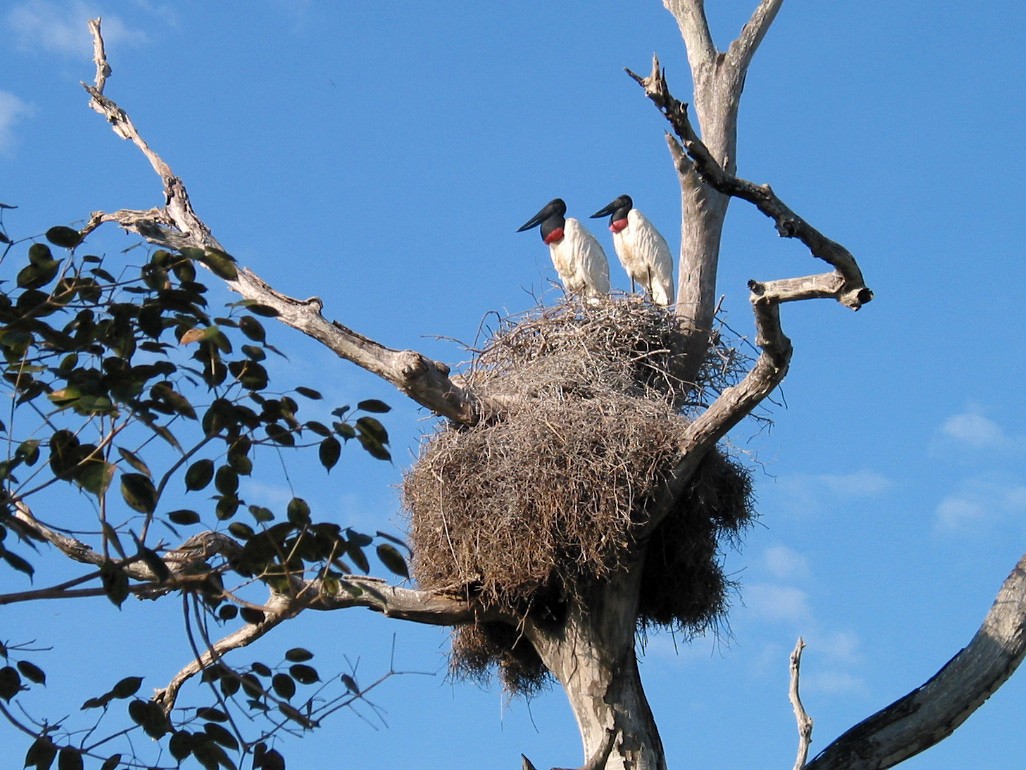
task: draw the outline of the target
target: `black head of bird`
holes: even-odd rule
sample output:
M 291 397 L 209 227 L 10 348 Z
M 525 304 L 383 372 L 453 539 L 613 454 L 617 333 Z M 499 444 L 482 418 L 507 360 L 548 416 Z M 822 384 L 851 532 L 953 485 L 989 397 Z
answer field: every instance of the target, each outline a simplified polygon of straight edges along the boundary
M 630 196 L 625 194 L 618 197 L 606 206 L 591 216 L 591 218 L 599 218 L 605 216 L 610 216 L 610 229 L 615 232 L 626 226 L 628 213 L 633 207 L 633 202 Z M 617 226 L 620 222 L 624 223 L 618 227 Z
M 555 198 L 547 204 L 533 217 L 518 229 L 519 233 L 540 225 L 542 239 L 547 245 L 558 241 L 562 238 L 565 224 L 565 215 L 567 208 L 565 202 L 560 198 Z

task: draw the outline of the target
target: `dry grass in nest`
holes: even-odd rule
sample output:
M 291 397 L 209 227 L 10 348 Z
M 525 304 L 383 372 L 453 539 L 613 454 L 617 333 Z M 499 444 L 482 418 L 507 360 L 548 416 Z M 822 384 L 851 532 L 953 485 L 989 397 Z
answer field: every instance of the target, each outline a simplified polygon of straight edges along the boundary
M 414 576 L 423 587 L 476 596 L 486 604 L 518 612 L 556 612 L 562 600 L 584 597 L 591 586 L 622 568 L 645 506 L 679 458 L 678 440 L 688 421 L 681 409 L 706 387 L 722 387 L 724 352 L 718 351 L 698 388 L 676 380 L 674 352 L 682 341 L 673 315 L 630 297 L 595 308 L 568 303 L 501 326 L 471 364 L 465 379 L 480 394 L 502 398 L 508 407 L 502 419 L 468 429 L 445 426 L 429 440 L 404 483 L 404 502 L 410 513 Z M 736 534 L 751 517 L 751 488 L 745 470 L 716 450 L 706 458 L 679 507 L 667 517 L 651 539 L 644 573 L 639 623 L 703 631 L 724 611 L 726 582 L 718 563 L 718 539 L 723 532 Z M 513 692 L 532 692 L 544 680 L 545 670 L 533 649 L 509 627 L 490 624 L 456 630 L 452 665 L 457 674 L 482 675 L 495 663 Z

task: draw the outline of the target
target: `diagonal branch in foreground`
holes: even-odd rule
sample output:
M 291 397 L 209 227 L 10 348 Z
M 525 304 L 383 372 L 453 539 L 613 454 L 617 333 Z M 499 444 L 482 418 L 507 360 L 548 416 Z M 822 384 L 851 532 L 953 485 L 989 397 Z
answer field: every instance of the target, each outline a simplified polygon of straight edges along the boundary
M 336 322 L 330 322 L 321 315 L 322 302 L 316 298 L 299 300 L 276 291 L 249 270 L 239 269 L 235 279 L 225 279 L 229 287 L 245 298 L 276 309 L 281 321 L 314 338 L 340 356 L 390 382 L 402 392 L 437 415 L 468 425 L 476 423 L 488 409 L 472 391 L 456 384 L 449 377 L 449 367 L 415 351 L 391 349 Z M 134 143 L 161 178 L 165 197 L 165 207 L 143 211 L 123 210 L 111 213 L 95 213 L 81 235 L 85 235 L 105 222 L 114 222 L 153 243 L 173 249 L 189 247 L 225 251 L 193 209 L 184 182 L 174 175 L 169 165 L 146 143 L 125 111 L 102 92 L 111 71 L 104 50 L 99 19 L 90 21 L 97 72 L 96 85 L 82 84 L 91 97 L 90 107 L 106 118 L 117 135 Z
M 249 645 L 267 634 L 283 622 L 292 619 L 305 610 L 328 611 L 360 607 L 369 609 L 390 618 L 430 625 L 451 626 L 484 621 L 500 621 L 513 622 L 513 618 L 497 610 L 480 608 L 475 602 L 428 591 L 396 587 L 378 578 L 351 576 L 345 580 L 341 590 L 328 590 L 322 580 L 294 581 L 297 591 L 286 593 L 273 591 L 265 605 L 260 607 L 264 618 L 258 623 L 248 623 L 214 643 L 205 652 L 182 668 L 166 687 L 157 691 L 153 699 L 168 713 L 173 709 L 182 686 L 191 678 L 232 651 Z
M 928 681 L 905 696 L 845 732 L 805 766 L 805 770 L 885 770 L 934 745 L 948 736 L 987 700 L 1014 672 L 1026 654 L 1026 554 L 1016 565 L 1002 586 L 993 605 L 973 639 Z

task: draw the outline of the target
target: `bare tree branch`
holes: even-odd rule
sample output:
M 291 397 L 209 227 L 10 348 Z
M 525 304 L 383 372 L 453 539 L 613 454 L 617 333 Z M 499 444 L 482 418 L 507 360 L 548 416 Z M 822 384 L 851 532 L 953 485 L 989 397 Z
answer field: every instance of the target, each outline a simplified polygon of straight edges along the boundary
M 715 63 L 718 53 L 710 31 L 704 8 L 704 0 L 663 0 L 664 7 L 672 14 L 677 22 L 686 47 L 689 63 L 693 73 L 698 71 Z
M 807 713 L 802 703 L 799 690 L 801 657 L 805 644 L 800 636 L 790 656 L 790 679 L 789 696 L 795 715 L 799 736 L 799 742 L 796 760 L 793 770 L 802 770 L 808 757 L 808 752 L 812 737 L 813 722 Z
M 993 605 L 973 639 L 928 681 L 905 696 L 848 730 L 805 766 L 806 770 L 885 770 L 929 748 L 948 736 L 987 700 L 1014 672 L 1026 654 L 1026 554 L 1016 565 L 1002 586 Z
M 627 69 L 628 74 L 640 85 L 670 123 L 703 180 L 724 195 L 742 198 L 752 203 L 775 223 L 778 233 L 783 237 L 796 238 L 806 245 L 812 254 L 835 268 L 843 283 L 838 291 L 829 292 L 823 281 L 809 278 L 791 279 L 806 285 L 811 281 L 816 287 L 814 292 L 799 291 L 793 283 L 773 282 L 774 288 L 782 292 L 780 301 L 809 298 L 813 296 L 834 296 L 844 305 L 855 310 L 872 299 L 872 292 L 866 287 L 860 270 L 853 256 L 841 245 L 829 239 L 810 225 L 779 199 L 768 185 L 758 185 L 735 176 L 724 169 L 697 135 L 689 120 L 687 106 L 671 95 L 657 56 L 653 58 L 652 73 L 644 78 Z M 754 283 L 752 291 L 763 290 L 771 284 Z
M 448 376 L 449 368 L 414 351 L 390 349 L 336 322 L 328 322 L 321 314 L 322 302 L 316 298 L 299 300 L 276 291 L 249 270 L 240 269 L 236 278 L 226 281 L 229 287 L 246 298 L 274 308 L 283 322 L 320 341 L 340 356 L 389 381 L 405 394 L 437 414 L 463 424 L 473 424 L 482 417 L 486 407 L 471 390 L 456 385 Z M 91 96 L 90 107 L 108 120 L 117 135 L 134 143 L 149 161 L 163 183 L 165 198 L 164 208 L 142 211 L 123 210 L 111 213 L 96 212 L 82 232 L 83 237 L 104 222 L 114 222 L 154 243 L 176 249 L 191 247 L 225 251 L 193 209 L 184 183 L 174 175 L 170 167 L 144 140 L 125 111 L 102 93 L 110 69 L 105 57 L 99 18 L 90 24 L 93 34 L 97 73 L 96 86 L 82 84 Z
M 172 679 L 167 687 L 157 690 L 152 699 L 161 706 L 166 713 L 170 713 L 174 707 L 181 688 L 188 680 L 230 651 L 244 647 L 262 637 L 284 621 L 294 617 L 306 608 L 305 604 L 283 594 L 273 593 L 263 609 L 264 617 L 259 623 L 245 625 L 214 643 L 211 647 L 180 670 Z
M 743 79 L 754 54 L 776 16 L 784 0 L 763 0 L 743 28 L 739 36 L 729 47 L 727 51 L 727 60 Z

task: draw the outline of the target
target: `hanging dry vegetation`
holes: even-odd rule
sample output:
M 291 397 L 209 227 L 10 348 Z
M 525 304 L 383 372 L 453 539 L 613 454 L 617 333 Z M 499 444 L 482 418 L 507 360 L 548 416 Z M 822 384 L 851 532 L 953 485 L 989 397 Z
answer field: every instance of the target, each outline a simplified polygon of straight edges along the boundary
M 678 441 L 690 413 L 709 392 L 721 390 L 741 368 L 736 351 L 717 345 L 697 384 L 682 383 L 675 375 L 675 350 L 682 348 L 678 324 L 671 313 L 630 297 L 591 306 L 571 302 L 539 310 L 523 318 L 504 321 L 470 365 L 464 379 L 478 394 L 502 399 L 507 408 L 502 419 L 470 428 L 443 426 L 427 443 L 404 483 L 404 502 L 411 516 L 414 575 L 422 587 L 474 595 L 487 604 L 524 614 L 557 618 L 564 598 L 583 599 L 591 586 L 624 568 L 636 527 L 644 521 L 646 505 L 679 458 Z M 706 458 L 679 507 L 663 521 L 649 542 L 642 587 L 640 622 L 696 632 L 709 627 L 724 610 L 727 584 L 717 558 L 719 534 L 737 535 L 752 516 L 750 482 L 745 469 L 717 450 Z M 455 631 L 453 667 L 459 673 L 477 675 L 498 664 L 508 687 L 517 692 L 534 690 L 545 675 L 535 651 L 513 631 L 487 625 Z

